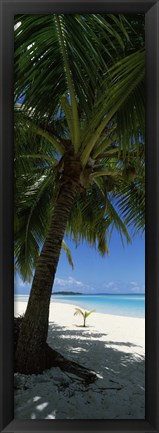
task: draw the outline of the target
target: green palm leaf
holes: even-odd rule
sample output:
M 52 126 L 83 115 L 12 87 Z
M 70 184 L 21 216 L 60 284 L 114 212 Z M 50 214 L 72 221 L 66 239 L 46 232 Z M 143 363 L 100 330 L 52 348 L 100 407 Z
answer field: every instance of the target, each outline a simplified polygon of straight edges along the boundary
M 50 14 L 51 15 L 20 15 L 16 16 L 15 24 L 20 24 L 16 27 L 15 34 L 15 98 L 16 100 L 23 95 L 25 96 L 25 105 L 26 109 L 33 109 L 34 117 L 41 117 L 45 115 L 49 120 L 56 113 L 60 98 L 68 91 L 68 87 L 74 88 L 75 94 L 80 104 L 80 111 L 83 106 L 85 112 L 91 107 L 94 96 L 94 91 L 103 73 L 109 64 L 114 61 L 114 56 L 124 55 L 123 48 L 129 38 L 126 26 L 121 26 L 121 22 L 125 23 L 125 18 L 121 16 L 114 20 L 114 16 L 97 14 L 79 15 L 72 16 L 68 14 L 59 16 Z M 67 42 L 63 49 L 63 57 L 59 51 L 59 40 L 61 46 L 62 40 Z M 59 31 L 57 31 L 57 17 L 60 21 L 60 26 Z M 73 78 L 73 85 L 70 77 L 70 73 Z M 69 66 L 71 60 L 71 72 Z M 127 28 L 130 26 L 127 21 Z
M 139 83 L 143 82 L 144 74 L 144 58 L 145 60 L 144 52 L 137 52 L 139 53 L 132 54 L 125 59 L 123 59 L 111 68 L 104 84 L 106 91 L 103 91 L 95 106 L 93 116 L 90 125 L 87 125 L 87 132 L 84 140 L 83 141 L 83 148 L 82 161 L 85 166 L 91 153 L 103 132 L 115 115 L 119 112 L 125 102 L 139 85 Z M 137 128 L 137 132 L 129 128 L 126 133 L 128 140 L 126 144 L 128 149 L 130 139 L 133 133 L 136 134 L 138 131 L 138 138 L 140 132 L 139 125 L 135 122 L 135 127 Z M 132 100 L 133 107 L 134 109 L 134 101 Z M 125 140 L 123 140 L 123 145 L 125 145 Z M 110 75 L 110 81 L 108 80 Z
M 77 307 L 78 308 L 75 308 L 74 316 L 75 315 L 82 315 L 83 317 L 83 325 L 85 328 L 86 324 L 86 320 L 89 315 L 96 311 L 95 309 L 92 310 L 88 312 L 89 311 L 85 311 Z
M 29 276 L 35 264 L 40 251 L 38 246 L 43 244 L 60 187 L 60 181 L 63 168 L 63 158 L 73 152 L 78 152 L 83 168 L 81 175 L 82 188 L 78 193 L 71 210 L 66 229 L 66 235 L 71 236 L 77 244 L 85 239 L 103 255 L 109 252 L 109 244 L 112 232 L 116 228 L 119 232 L 123 241 L 131 242 L 128 230 L 133 228 L 133 233 L 142 232 L 144 225 L 144 185 L 142 181 L 144 173 L 141 168 L 144 156 L 143 148 L 144 132 L 144 51 L 140 49 L 136 34 L 124 16 L 92 14 L 83 16 L 79 15 L 54 15 L 38 16 L 21 15 L 16 17 L 16 21 L 21 23 L 15 31 L 15 101 L 24 94 L 24 104 L 16 104 L 15 119 L 15 246 L 17 264 L 23 275 L 27 275 L 27 265 Z M 129 161 L 136 163 L 136 181 L 125 179 L 123 174 Z M 64 246 L 71 264 L 72 259 L 68 250 Z M 128 55 L 124 56 L 127 49 Z

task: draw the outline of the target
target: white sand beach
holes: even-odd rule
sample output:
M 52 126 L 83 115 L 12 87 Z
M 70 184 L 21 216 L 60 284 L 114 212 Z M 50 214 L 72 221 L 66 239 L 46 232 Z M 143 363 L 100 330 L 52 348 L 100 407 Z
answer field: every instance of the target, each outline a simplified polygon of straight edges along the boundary
M 82 327 L 82 317 L 74 316 L 75 306 L 68 304 L 51 302 L 50 306 L 48 344 L 68 358 L 94 371 L 99 375 L 95 383 L 86 386 L 80 378 L 72 374 L 62 371 L 58 368 L 52 368 L 39 375 L 29 375 L 15 374 L 15 418 L 30 419 L 144 419 L 145 412 L 145 321 L 141 318 L 134 318 L 103 314 L 96 312 L 87 318 L 86 327 Z M 21 315 L 26 310 L 26 302 L 15 301 L 15 316 Z

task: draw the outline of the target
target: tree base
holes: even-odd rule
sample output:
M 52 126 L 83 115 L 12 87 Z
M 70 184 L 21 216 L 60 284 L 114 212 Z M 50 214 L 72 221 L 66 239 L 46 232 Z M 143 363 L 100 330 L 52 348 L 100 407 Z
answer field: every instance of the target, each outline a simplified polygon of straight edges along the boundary
M 24 374 L 39 374 L 44 372 L 42 371 L 49 369 L 53 367 L 59 367 L 61 370 L 66 371 L 79 377 L 87 384 L 94 383 L 98 376 L 90 370 L 84 367 L 73 361 L 67 359 L 59 353 L 46 344 L 39 351 L 28 353 L 26 347 L 24 348 L 25 352 L 21 353 L 18 357 L 16 351 L 19 332 L 23 317 L 18 318 L 14 320 L 14 338 L 15 360 L 15 371 Z

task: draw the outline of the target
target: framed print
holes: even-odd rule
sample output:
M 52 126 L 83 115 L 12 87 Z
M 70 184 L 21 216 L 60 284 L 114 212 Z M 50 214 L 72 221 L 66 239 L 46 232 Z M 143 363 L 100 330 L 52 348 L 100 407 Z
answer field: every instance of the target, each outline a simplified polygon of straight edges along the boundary
M 105 1 L 101 2 L 45 1 L 1 1 L 2 30 L 1 45 L 2 60 L 1 77 L 1 216 L 1 366 L 1 406 L 0 427 L 2 432 L 71 431 L 112 431 L 159 432 L 158 405 L 159 382 L 158 377 L 159 350 L 158 325 L 158 265 L 158 201 L 158 172 L 159 64 L 158 55 L 159 25 L 159 1 Z

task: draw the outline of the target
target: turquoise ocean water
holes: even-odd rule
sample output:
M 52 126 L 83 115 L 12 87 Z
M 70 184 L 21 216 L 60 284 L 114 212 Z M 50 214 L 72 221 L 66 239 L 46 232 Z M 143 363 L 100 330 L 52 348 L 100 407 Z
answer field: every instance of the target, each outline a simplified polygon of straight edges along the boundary
M 90 310 L 95 309 L 99 313 L 103 313 L 108 314 L 125 316 L 132 317 L 145 318 L 145 295 L 134 295 L 52 295 L 51 302 L 57 302 L 73 304 L 78 306 L 86 310 Z M 15 300 L 23 301 L 27 301 L 29 296 L 25 295 L 15 295 Z

